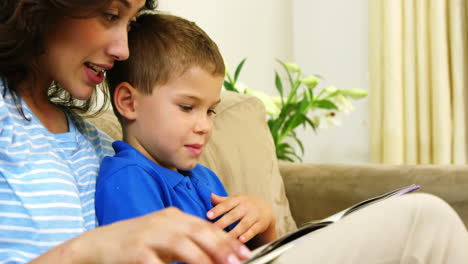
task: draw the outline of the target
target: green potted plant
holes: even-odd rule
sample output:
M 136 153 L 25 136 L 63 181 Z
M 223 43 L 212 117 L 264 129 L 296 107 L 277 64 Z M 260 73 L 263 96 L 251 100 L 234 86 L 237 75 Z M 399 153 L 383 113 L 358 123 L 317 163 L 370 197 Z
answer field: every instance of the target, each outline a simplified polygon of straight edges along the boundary
M 297 136 L 296 130 L 299 126 L 312 128 L 315 131 L 324 127 L 328 123 L 333 123 L 339 112 L 348 112 L 353 109 L 350 99 L 354 100 L 363 98 L 367 96 L 367 92 L 360 89 L 338 89 L 332 86 L 319 89 L 318 85 L 321 79 L 319 75 L 314 75 L 304 76 L 300 67 L 292 63 L 287 63 L 277 60 L 283 70 L 286 77 L 286 82 L 281 78 L 279 73 L 275 70 L 275 88 L 280 96 L 271 96 L 263 92 L 257 90 L 241 87 L 238 83 L 238 79 L 246 59 L 243 59 L 237 66 L 232 76 L 227 70 L 224 84 L 224 88 L 231 91 L 253 95 L 257 97 L 265 104 L 267 116 L 267 122 L 275 144 L 277 158 L 281 160 L 292 161 L 302 161 L 302 157 L 304 153 L 304 147 L 301 140 Z M 293 146 L 297 146 L 300 152 Z

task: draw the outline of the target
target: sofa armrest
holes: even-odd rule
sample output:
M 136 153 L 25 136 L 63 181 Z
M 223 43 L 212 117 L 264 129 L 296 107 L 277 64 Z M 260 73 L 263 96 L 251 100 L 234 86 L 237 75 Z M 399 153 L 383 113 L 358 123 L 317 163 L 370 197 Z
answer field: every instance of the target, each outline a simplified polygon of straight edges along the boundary
M 280 170 L 285 186 L 286 194 L 290 203 L 291 212 L 298 226 L 308 221 L 322 219 L 361 201 L 405 185 L 416 184 L 421 186 L 421 192 L 431 193 L 440 197 L 449 203 L 457 212 L 466 225 L 468 224 L 468 166 L 440 165 L 377 165 L 373 164 L 359 165 L 333 164 L 316 164 L 280 162 Z

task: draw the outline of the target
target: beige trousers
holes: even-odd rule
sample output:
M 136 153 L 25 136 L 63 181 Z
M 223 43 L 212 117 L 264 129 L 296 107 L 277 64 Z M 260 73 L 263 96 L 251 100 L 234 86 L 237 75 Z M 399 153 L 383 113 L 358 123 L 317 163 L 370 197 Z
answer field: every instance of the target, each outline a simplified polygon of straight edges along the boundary
M 454 210 L 442 200 L 432 195 L 431 194 L 410 194 L 395 198 L 391 198 L 358 211 L 323 229 L 304 236 L 298 243 L 272 263 L 279 264 L 291 263 L 336 264 L 346 264 L 350 263 L 361 264 L 417 264 L 428 263 L 441 264 L 445 263 L 456 264 L 468 263 L 468 234 L 464 225 Z

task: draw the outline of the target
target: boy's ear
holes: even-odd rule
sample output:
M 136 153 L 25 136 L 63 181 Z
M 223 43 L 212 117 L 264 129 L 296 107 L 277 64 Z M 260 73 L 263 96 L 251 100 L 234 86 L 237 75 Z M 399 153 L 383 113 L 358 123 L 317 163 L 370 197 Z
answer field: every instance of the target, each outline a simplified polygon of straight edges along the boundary
M 135 102 L 137 95 L 137 91 L 130 83 L 126 82 L 121 82 L 115 89 L 113 98 L 114 102 L 114 106 L 121 116 L 127 120 L 132 121 L 136 119 Z

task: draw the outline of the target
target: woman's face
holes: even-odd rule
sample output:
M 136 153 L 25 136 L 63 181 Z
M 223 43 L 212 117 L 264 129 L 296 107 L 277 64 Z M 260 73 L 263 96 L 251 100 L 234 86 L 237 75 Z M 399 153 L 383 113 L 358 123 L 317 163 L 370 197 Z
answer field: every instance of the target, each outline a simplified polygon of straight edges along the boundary
M 135 20 L 137 12 L 144 6 L 146 0 L 114 0 L 109 7 L 104 10 L 96 17 L 78 19 L 74 18 L 68 18 L 62 19 L 47 37 L 45 45 L 45 54 L 38 59 L 39 76 L 47 83 L 54 80 L 75 98 L 85 100 L 90 98 L 96 86 L 104 80 L 104 71 L 112 68 L 115 60 L 124 60 L 128 58 L 129 54 L 127 38 L 130 23 Z

